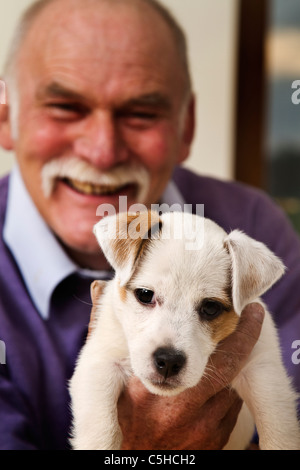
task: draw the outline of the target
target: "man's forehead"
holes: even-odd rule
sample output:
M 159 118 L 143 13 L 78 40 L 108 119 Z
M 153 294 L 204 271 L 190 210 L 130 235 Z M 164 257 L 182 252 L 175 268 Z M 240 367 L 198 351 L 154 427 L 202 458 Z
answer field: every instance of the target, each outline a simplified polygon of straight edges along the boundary
M 145 23 L 145 15 L 133 15 L 133 22 L 126 21 L 112 5 L 133 5 L 135 0 L 113 1 L 97 0 L 82 2 L 80 0 L 71 2 L 77 7 L 72 13 L 61 10 L 62 15 L 58 18 L 60 9 L 68 0 L 61 0 L 63 2 L 53 1 L 53 10 L 49 18 L 46 9 L 41 22 L 36 21 L 23 48 L 20 58 L 21 74 L 33 78 L 37 82 L 44 82 L 46 75 L 55 82 L 39 88 L 38 94 L 63 95 L 67 98 L 78 98 L 74 95 L 78 93 L 85 97 L 89 94 L 86 89 L 87 85 L 100 94 L 114 94 L 114 90 L 128 87 L 130 98 L 135 98 L 132 88 L 137 87 L 137 98 L 144 94 L 146 98 L 167 108 L 171 102 L 167 103 L 168 88 L 172 88 L 173 92 L 181 94 L 185 78 L 183 71 L 178 65 L 178 54 L 172 36 L 163 21 L 153 24 L 148 15 Z M 112 14 L 112 23 L 103 21 L 101 8 L 92 11 L 89 5 L 111 5 L 103 15 Z M 67 86 L 58 86 L 57 79 L 66 78 Z M 147 3 L 142 0 L 135 3 Z M 72 81 L 76 86 L 72 90 Z M 127 7 L 123 13 L 128 14 Z M 119 76 L 124 84 L 120 84 Z M 157 34 L 153 34 L 154 28 Z
M 178 58 L 171 35 L 161 21 L 151 22 L 151 15 L 146 17 L 126 7 L 124 11 L 115 8 L 121 2 L 98 0 L 92 2 L 97 5 L 115 5 L 108 8 L 97 8 L 93 10 L 88 7 L 89 1 L 85 8 L 81 1 L 75 1 L 74 5 L 80 5 L 68 14 L 60 7 L 69 0 L 62 0 L 62 4 L 54 0 L 53 10 L 47 9 L 40 15 L 40 21 L 35 21 L 23 45 L 21 57 L 29 64 L 36 60 L 41 63 L 48 61 L 50 66 L 71 67 L 74 63 L 78 68 L 94 63 L 96 68 L 98 61 L 111 61 L 109 66 L 128 68 L 138 66 L 147 67 L 156 66 L 163 70 L 171 62 L 178 65 Z M 121 4 L 132 4 L 131 0 L 125 0 Z

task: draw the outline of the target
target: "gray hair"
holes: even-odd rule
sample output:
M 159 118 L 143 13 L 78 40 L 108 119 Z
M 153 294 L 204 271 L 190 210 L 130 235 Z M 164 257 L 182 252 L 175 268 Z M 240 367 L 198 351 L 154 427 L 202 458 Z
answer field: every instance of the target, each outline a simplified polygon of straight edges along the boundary
M 28 32 L 39 13 L 50 4 L 58 0 L 36 0 L 23 14 L 20 19 L 12 40 L 8 53 L 4 69 L 4 79 L 7 83 L 11 110 L 11 117 L 13 138 L 17 137 L 18 100 L 17 71 L 17 58 Z M 175 43 L 183 68 L 185 83 L 185 96 L 189 96 L 192 88 L 191 77 L 189 67 L 187 44 L 186 36 L 181 27 L 170 11 L 157 0 L 137 0 L 151 6 L 156 11 L 169 27 L 174 39 Z M 117 0 L 107 0 L 111 2 Z

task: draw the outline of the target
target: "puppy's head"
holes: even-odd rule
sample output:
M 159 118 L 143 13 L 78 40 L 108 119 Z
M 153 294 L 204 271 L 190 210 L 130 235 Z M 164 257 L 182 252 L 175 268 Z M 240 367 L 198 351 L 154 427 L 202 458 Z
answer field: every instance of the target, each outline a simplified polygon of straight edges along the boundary
M 284 268 L 280 260 L 262 243 L 255 241 L 238 230 L 228 235 L 212 221 L 185 213 L 167 213 L 160 216 L 154 212 L 143 212 L 138 214 L 123 213 L 116 216 L 104 218 L 95 227 L 95 234 L 103 251 L 116 273 L 115 281 L 114 308 L 126 335 L 133 371 L 151 392 L 163 395 L 172 395 L 197 384 L 202 376 L 209 357 L 219 342 L 235 330 L 241 312 L 246 305 L 261 295 L 283 275 Z M 193 249 L 187 249 L 192 243 Z

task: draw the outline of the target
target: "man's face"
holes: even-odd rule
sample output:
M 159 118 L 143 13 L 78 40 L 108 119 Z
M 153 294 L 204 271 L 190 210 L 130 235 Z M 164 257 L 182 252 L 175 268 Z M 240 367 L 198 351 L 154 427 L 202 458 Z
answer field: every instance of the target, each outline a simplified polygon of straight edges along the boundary
M 78 2 L 79 7 L 74 11 L 66 7 L 68 0 L 56 2 L 41 13 L 27 37 L 20 56 L 18 80 L 19 96 L 18 139 L 13 143 L 23 178 L 33 200 L 49 226 L 71 253 L 78 252 L 89 254 L 98 253 L 99 249 L 91 229 L 99 219 L 96 215 L 97 207 L 102 204 L 111 204 L 118 210 L 119 195 L 128 196 L 128 206 L 137 201 L 148 205 L 158 201 L 171 175 L 175 164 L 186 158 L 189 144 L 186 137 L 186 108 L 183 109 L 184 80 L 172 37 L 167 27 L 157 15 L 147 7 L 146 15 L 127 5 L 111 6 L 107 3 Z M 50 193 L 46 196 L 42 190 L 42 171 L 53 161 L 65 161 L 75 157 L 97 172 L 109 174 L 119 169 L 129 172 L 132 167 L 142 168 L 149 178 L 146 194 L 138 201 L 138 189 L 134 178 L 125 185 L 116 188 L 91 186 L 91 181 L 82 181 L 78 184 L 80 177 L 56 180 Z

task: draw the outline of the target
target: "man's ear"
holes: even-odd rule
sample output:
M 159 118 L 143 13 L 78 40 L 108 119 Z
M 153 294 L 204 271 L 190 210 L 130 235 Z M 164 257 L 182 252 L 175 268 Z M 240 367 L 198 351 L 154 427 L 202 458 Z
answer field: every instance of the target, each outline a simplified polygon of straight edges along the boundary
M 14 147 L 14 145 L 11 133 L 11 128 L 9 118 L 9 109 L 8 105 L 0 105 L 0 146 L 6 150 L 12 150 Z
M 7 99 L 6 86 L 4 81 L 0 79 L 0 143 L 1 147 L 7 150 L 13 150 L 13 140 L 11 134 L 11 129 L 9 115 L 9 107 L 7 103 Z
M 195 114 L 196 100 L 195 95 L 191 95 L 185 112 L 181 142 L 181 147 L 180 154 L 178 158 L 177 164 L 181 163 L 186 160 L 189 155 L 192 142 L 194 137 L 195 129 Z
M 267 291 L 285 272 L 285 268 L 281 260 L 270 251 L 263 243 L 256 241 L 238 230 L 233 230 L 225 240 L 225 245 L 231 257 L 232 265 L 232 298 L 234 308 L 237 314 L 240 314 L 245 306 Z
M 144 211 L 137 213 L 129 213 L 125 212 L 112 216 L 105 217 L 94 226 L 94 233 L 102 250 L 108 261 L 115 270 L 120 282 L 122 287 L 129 281 L 136 267 L 138 261 L 142 253 L 149 242 L 149 239 L 158 238 L 162 226 L 162 222 L 157 212 L 151 211 Z

